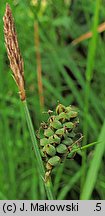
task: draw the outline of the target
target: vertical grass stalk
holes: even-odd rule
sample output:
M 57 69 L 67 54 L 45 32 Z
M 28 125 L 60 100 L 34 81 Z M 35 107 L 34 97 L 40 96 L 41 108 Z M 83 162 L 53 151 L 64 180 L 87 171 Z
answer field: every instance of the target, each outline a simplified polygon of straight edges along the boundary
M 45 171 L 42 159 L 40 153 L 37 141 L 34 130 L 30 115 L 27 105 L 26 99 L 25 101 L 22 102 L 22 103 L 24 107 L 26 117 L 27 123 L 31 138 L 32 142 L 36 157 L 37 161 L 38 169 L 39 167 L 39 172 L 44 183 Z M 51 181 L 49 178 L 49 181 L 45 182 L 45 186 L 48 199 L 53 200 L 53 197 L 51 189 Z
M 35 43 L 36 55 L 37 71 L 38 88 L 39 96 L 40 106 L 40 110 L 43 111 L 44 105 L 44 100 L 43 91 L 42 76 L 42 71 L 41 60 L 40 49 L 40 45 L 39 30 L 39 26 L 37 21 L 35 21 L 34 24 L 34 31 Z
M 83 131 L 84 136 L 83 145 L 85 145 L 87 144 L 88 134 L 88 123 L 87 118 L 88 120 L 89 106 L 89 98 L 91 85 L 91 81 L 93 77 L 93 72 L 95 56 L 96 49 L 97 35 L 97 29 L 99 17 L 99 13 L 101 2 L 101 0 L 97 0 L 95 4 L 94 18 L 93 23 L 93 35 L 89 45 L 88 56 L 87 61 L 86 78 L 85 96 L 84 113 Z M 81 184 L 81 190 L 83 186 L 85 181 L 86 171 L 86 149 L 83 153 L 82 158 L 82 167 Z

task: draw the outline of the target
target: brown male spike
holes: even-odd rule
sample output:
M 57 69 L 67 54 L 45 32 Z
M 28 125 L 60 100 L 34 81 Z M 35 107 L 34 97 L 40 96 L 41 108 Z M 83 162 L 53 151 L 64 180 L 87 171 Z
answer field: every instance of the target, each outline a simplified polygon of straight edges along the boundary
M 10 4 L 6 4 L 6 9 L 5 14 L 3 18 L 4 24 L 4 30 L 5 42 L 8 56 L 10 63 L 10 67 L 13 73 L 13 76 L 15 80 L 19 90 L 20 98 L 23 102 L 26 98 L 25 91 L 24 71 L 24 65 L 23 60 L 21 56 L 18 43 L 17 36 L 15 28 L 14 20 L 11 9 L 9 5 Z

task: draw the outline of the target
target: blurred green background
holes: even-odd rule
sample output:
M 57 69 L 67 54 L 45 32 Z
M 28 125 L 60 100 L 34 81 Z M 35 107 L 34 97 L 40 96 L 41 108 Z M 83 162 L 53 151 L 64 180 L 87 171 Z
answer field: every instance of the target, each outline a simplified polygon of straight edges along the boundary
M 84 136 L 83 145 L 99 140 L 99 144 L 85 152 L 76 155 L 75 160 L 68 160 L 53 172 L 52 178 L 53 184 L 53 190 L 57 199 L 105 199 L 105 125 L 104 121 L 105 117 L 105 32 L 97 33 L 98 25 L 102 24 L 105 20 L 105 1 L 95 0 L 74 0 L 10 0 L 8 2 L 11 6 L 15 20 L 16 28 L 21 52 L 24 60 L 25 70 L 26 91 L 28 104 L 34 126 L 36 132 L 40 124 L 45 118 L 46 114 L 42 114 L 42 107 L 45 112 L 49 109 L 53 110 L 59 101 L 65 105 L 73 104 L 79 108 L 80 122 L 80 130 Z M 2 18 L 5 11 L 6 0 L 0 2 L 0 199 L 46 199 L 45 192 L 42 191 L 38 175 L 38 169 L 36 165 L 34 152 L 31 147 L 31 141 L 27 127 L 24 112 L 19 97 L 17 88 L 12 78 L 4 42 L 3 27 L 3 22 Z M 38 91 L 38 81 L 37 76 L 40 67 L 42 72 L 43 93 L 44 105 L 40 101 Z M 89 39 L 84 38 L 80 43 L 75 44 L 71 41 L 90 31 L 93 31 L 93 36 Z

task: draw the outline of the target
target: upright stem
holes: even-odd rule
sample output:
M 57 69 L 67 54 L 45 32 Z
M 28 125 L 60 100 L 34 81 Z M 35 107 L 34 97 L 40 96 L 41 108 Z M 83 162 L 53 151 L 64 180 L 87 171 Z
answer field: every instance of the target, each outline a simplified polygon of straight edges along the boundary
M 39 26 L 37 21 L 35 21 L 34 24 L 34 31 L 35 43 L 36 55 L 37 71 L 38 87 L 39 95 L 40 107 L 41 111 L 43 111 L 44 105 L 44 100 L 43 91 L 42 76 L 42 69 L 41 60 L 40 47 L 40 43 L 39 30 Z
M 40 152 L 37 141 L 34 130 L 32 122 L 29 111 L 28 109 L 26 100 L 22 102 L 22 103 L 24 107 L 26 117 L 27 123 L 31 138 L 32 142 L 36 157 L 37 161 L 38 169 L 39 167 L 40 174 L 43 180 L 44 180 L 45 176 L 45 171 L 42 159 L 40 153 Z M 45 181 L 45 185 L 47 196 L 49 200 L 53 200 L 54 199 L 53 196 L 51 189 L 51 180 L 50 180 L 46 182 Z M 43 182 L 44 184 L 44 181 Z
M 101 2 L 101 0 L 96 0 L 94 13 L 93 28 L 92 30 L 93 34 L 93 35 L 90 42 L 88 52 L 87 64 L 86 75 L 86 80 L 85 93 L 84 110 L 84 116 L 83 129 L 83 133 L 85 136 L 84 135 L 83 145 L 85 145 L 87 144 L 88 136 L 88 121 L 87 121 L 89 113 L 89 102 L 91 90 L 91 81 L 93 77 L 93 73 L 95 58 L 97 42 L 97 29 L 99 18 L 99 14 Z M 85 182 L 86 172 L 86 149 L 83 153 L 82 158 L 82 167 L 81 184 L 81 191 L 82 193 L 82 189 Z

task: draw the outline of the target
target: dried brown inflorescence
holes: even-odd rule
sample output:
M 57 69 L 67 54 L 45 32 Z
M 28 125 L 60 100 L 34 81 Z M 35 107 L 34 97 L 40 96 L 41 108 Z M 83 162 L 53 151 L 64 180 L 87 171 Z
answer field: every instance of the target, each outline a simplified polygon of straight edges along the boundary
M 17 36 L 15 29 L 14 19 L 12 13 L 11 9 L 9 5 L 10 4 L 6 4 L 6 9 L 5 14 L 3 18 L 4 24 L 4 28 L 5 42 L 7 50 L 8 57 L 10 62 L 10 66 L 13 73 L 13 76 L 15 80 L 18 87 L 21 100 L 24 101 L 26 99 L 25 90 L 24 72 L 24 65 L 23 60 L 21 56 L 18 43 Z

